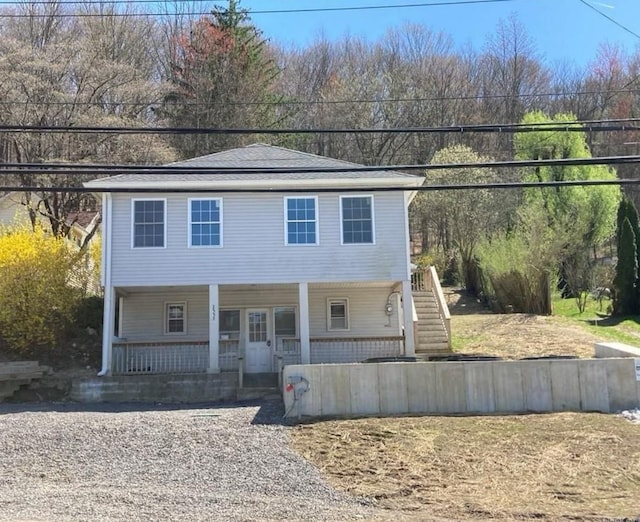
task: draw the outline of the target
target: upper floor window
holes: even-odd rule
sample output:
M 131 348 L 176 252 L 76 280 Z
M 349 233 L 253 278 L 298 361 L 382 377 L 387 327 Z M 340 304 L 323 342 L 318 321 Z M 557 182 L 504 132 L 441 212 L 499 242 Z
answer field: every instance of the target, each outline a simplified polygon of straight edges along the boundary
M 154 247 L 159 248 L 165 247 L 166 239 L 166 199 L 137 199 L 132 201 L 132 210 L 133 232 L 132 244 L 134 248 Z
M 285 244 L 290 245 L 318 245 L 317 197 L 285 197 Z
M 189 199 L 189 246 L 222 246 L 222 200 L 218 198 L 213 199 Z
M 341 218 L 342 244 L 370 244 L 374 243 L 373 196 L 341 196 Z

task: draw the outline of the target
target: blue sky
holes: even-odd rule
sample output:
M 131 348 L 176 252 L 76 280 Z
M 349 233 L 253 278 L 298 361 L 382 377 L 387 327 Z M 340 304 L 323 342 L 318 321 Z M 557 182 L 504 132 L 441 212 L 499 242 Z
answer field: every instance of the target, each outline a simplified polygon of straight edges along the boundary
M 375 40 L 384 34 L 389 28 L 401 26 L 404 22 L 417 22 L 451 35 L 458 46 L 470 43 L 479 50 L 500 19 L 507 19 L 513 12 L 526 28 L 540 55 L 550 64 L 560 61 L 571 62 L 578 66 L 584 66 L 593 60 L 601 43 L 619 44 L 629 52 L 634 51 L 640 43 L 640 39 L 614 24 L 577 0 L 509 0 L 504 2 L 469 5 L 455 5 L 334 12 L 259 14 L 252 15 L 253 22 L 274 42 L 304 46 L 314 40 L 317 35 L 322 34 L 332 40 L 347 34 Z M 252 11 L 335 7 L 413 4 L 448 0 L 242 0 L 241 6 Z M 636 33 L 640 35 L 640 0 L 591 0 L 591 5 Z

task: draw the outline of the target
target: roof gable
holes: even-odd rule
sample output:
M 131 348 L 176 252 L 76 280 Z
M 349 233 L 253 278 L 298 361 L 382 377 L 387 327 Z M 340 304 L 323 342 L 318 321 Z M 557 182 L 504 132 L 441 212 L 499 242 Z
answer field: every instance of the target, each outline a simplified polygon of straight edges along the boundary
M 169 164 L 169 167 L 208 169 L 255 169 L 255 172 L 205 172 L 153 173 L 145 174 L 141 173 L 123 174 L 85 183 L 87 187 L 104 187 L 131 186 L 142 187 L 160 184 L 169 186 L 187 183 L 191 185 L 219 187 L 230 183 L 241 184 L 245 187 L 266 183 L 286 183 L 290 185 L 311 184 L 331 184 L 366 180 L 370 182 L 408 184 L 414 186 L 422 183 L 424 177 L 395 171 L 349 170 L 353 168 L 362 169 L 363 165 L 265 144 L 255 144 L 244 147 L 233 149 Z M 305 172 L 260 172 L 260 169 L 305 169 Z M 336 172 L 313 172 L 314 168 L 321 169 L 341 169 Z

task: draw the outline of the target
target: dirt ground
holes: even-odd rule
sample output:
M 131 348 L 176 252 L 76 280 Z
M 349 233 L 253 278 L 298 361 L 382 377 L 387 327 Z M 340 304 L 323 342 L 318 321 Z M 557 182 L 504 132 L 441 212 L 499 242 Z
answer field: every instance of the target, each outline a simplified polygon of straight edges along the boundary
M 318 467 L 335 487 L 352 494 L 373 499 L 396 520 L 579 520 L 636 520 L 640 515 L 640 426 L 614 415 L 562 413 L 562 414 L 476 417 L 436 416 L 322 421 L 296 427 L 292 433 L 294 448 Z
M 615 415 L 580 413 L 561 413 L 540 415 L 482 416 L 433 416 L 319 421 L 293 428 L 291 433 L 294 448 L 321 469 L 332 485 L 351 494 L 372 498 L 389 513 L 389 520 L 592 520 L 640 520 L 640 426 Z M 593 356 L 594 343 L 603 340 L 563 317 L 545 317 L 523 314 L 494 315 L 474 299 L 456 289 L 444 288 L 451 311 L 454 347 L 465 353 L 486 354 L 509 358 L 551 355 Z
M 454 350 L 466 353 L 494 355 L 509 359 L 515 359 L 531 356 L 558 355 L 571 355 L 581 357 L 593 357 L 595 343 L 603 339 L 560 317 L 525 314 L 493 314 L 475 299 L 458 288 L 444 288 L 451 314 L 451 322 Z M 464 343 L 462 350 L 456 346 Z

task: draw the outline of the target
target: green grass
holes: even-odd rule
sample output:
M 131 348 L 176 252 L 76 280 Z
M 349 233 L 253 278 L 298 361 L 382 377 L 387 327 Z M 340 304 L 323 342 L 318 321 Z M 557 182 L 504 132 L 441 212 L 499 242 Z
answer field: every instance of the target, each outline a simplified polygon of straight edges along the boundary
M 452 333 L 451 340 L 451 344 L 453 352 L 460 352 L 464 351 L 464 347 L 472 343 L 478 343 L 486 340 L 487 336 L 480 334 L 471 334 L 471 335 L 463 333 Z
M 553 315 L 567 322 L 576 324 L 585 329 L 607 340 L 636 345 L 640 342 L 640 316 L 622 317 L 612 317 L 606 313 L 610 306 L 611 302 L 605 299 L 601 304 L 590 296 L 587 300 L 584 313 L 579 313 L 576 299 L 563 299 L 558 295 L 553 296 Z

